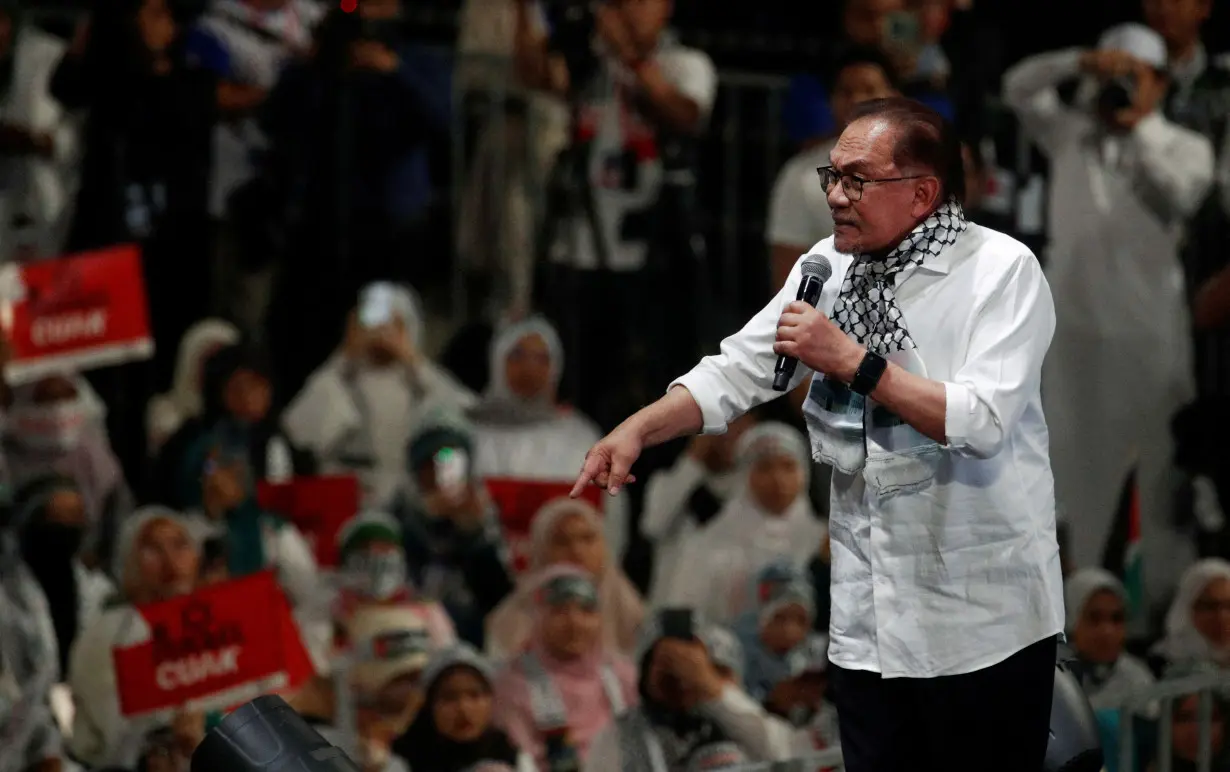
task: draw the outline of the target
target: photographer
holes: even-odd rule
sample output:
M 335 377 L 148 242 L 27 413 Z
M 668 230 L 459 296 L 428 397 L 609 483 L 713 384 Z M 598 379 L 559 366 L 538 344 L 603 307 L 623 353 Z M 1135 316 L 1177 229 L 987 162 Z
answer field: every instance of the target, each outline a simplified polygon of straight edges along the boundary
M 584 331 L 608 344 L 595 352 L 582 350 L 579 341 L 566 341 L 569 359 L 582 380 L 573 383 L 577 406 L 605 426 L 622 411 L 611 400 L 627 397 L 627 372 L 640 372 L 651 362 L 634 363 L 653 324 L 644 310 L 660 305 L 650 293 L 653 287 L 693 283 L 702 267 L 687 253 L 693 232 L 686 207 L 666 193 L 694 185 L 688 155 L 704 128 L 717 93 L 717 74 L 710 59 L 702 52 L 682 46 L 666 28 L 673 8 L 671 0 L 609 0 L 588 6 L 560 3 L 558 10 L 548 7 L 545 23 L 536 5 L 519 1 L 515 54 L 522 78 L 533 87 L 568 96 L 573 114 L 572 147 L 561 156 L 557 176 L 574 176 L 547 219 L 557 225 L 546 244 L 553 278 L 545 300 L 560 329 Z M 661 347 L 676 348 L 692 334 L 677 324 L 661 343 L 654 360 L 663 359 Z M 690 326 L 697 315 L 676 307 L 677 317 Z M 549 38 L 544 29 L 547 23 L 555 24 Z
M 1055 301 L 1057 327 L 1042 379 L 1047 421 L 1057 429 L 1050 436 L 1058 515 L 1072 525 L 1072 555 L 1078 567 L 1100 565 L 1122 489 L 1134 473 L 1138 493 L 1149 603 L 1164 597 L 1191 544 L 1184 546 L 1172 523 L 1170 418 L 1192 395 L 1191 341 L 1178 243 L 1183 221 L 1200 205 L 1212 181 L 1213 151 L 1208 139 L 1168 121 L 1158 109 L 1168 87 L 1166 46 L 1158 34 L 1140 24 L 1124 24 L 1105 32 L 1096 51 L 1069 50 L 1035 56 L 1012 68 L 1004 78 L 1004 97 L 1050 161 L 1050 218 L 1052 234 L 1047 275 Z M 1061 102 L 1055 88 L 1061 81 L 1084 76 L 1072 107 Z

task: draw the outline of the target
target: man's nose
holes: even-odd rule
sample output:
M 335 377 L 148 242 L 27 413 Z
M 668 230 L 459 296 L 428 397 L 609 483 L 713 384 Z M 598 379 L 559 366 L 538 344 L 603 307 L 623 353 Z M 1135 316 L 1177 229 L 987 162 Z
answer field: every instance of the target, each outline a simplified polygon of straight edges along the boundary
M 827 200 L 830 207 L 834 209 L 847 207 L 852 203 L 846 194 L 842 183 L 838 180 L 827 193 Z

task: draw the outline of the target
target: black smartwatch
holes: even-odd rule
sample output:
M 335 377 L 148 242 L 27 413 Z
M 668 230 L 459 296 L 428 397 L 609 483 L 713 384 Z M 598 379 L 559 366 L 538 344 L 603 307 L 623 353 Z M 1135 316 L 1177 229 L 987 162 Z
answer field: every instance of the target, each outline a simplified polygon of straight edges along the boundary
M 868 396 L 875 390 L 887 366 L 887 361 L 879 355 L 869 350 L 865 355 L 856 372 L 850 384 L 851 391 L 863 396 Z

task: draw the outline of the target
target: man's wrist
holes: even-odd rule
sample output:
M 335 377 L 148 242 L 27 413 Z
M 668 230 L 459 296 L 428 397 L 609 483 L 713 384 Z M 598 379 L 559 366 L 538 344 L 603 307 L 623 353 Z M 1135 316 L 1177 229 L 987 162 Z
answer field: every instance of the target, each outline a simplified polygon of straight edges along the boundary
M 852 345 L 849 350 L 837 372 L 832 374 L 842 382 L 848 385 L 852 383 L 868 352 L 866 348 L 851 341 Z

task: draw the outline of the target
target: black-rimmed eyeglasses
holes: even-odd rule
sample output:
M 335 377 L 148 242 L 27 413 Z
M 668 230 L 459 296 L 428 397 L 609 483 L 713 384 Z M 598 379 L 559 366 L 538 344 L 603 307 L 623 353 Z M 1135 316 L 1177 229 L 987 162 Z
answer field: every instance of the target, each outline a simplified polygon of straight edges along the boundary
M 868 179 L 849 173 L 844 174 L 831 166 L 816 168 L 826 195 L 831 192 L 834 186 L 840 181 L 846 196 L 850 201 L 856 202 L 862 199 L 864 185 L 870 184 L 887 183 L 925 178 L 933 175 L 913 175 L 890 178 Z

